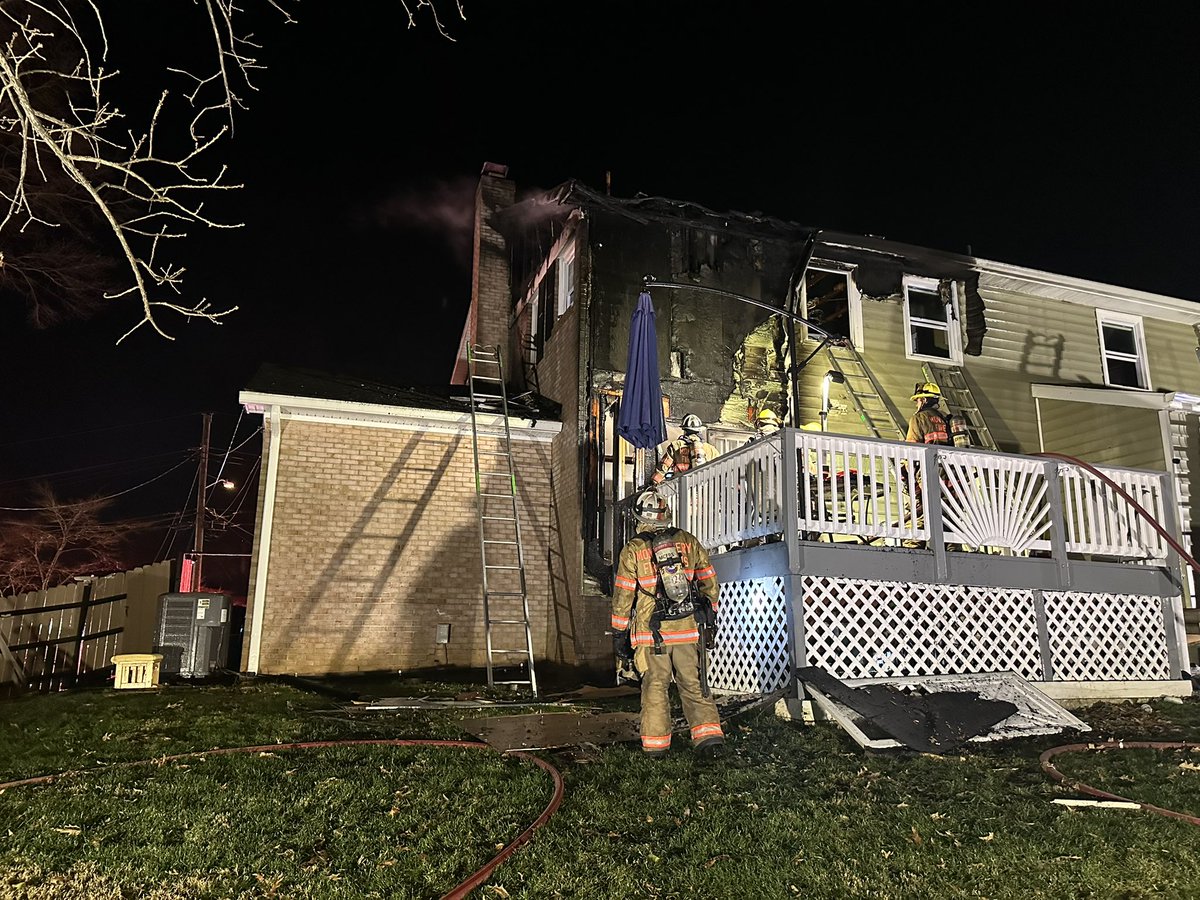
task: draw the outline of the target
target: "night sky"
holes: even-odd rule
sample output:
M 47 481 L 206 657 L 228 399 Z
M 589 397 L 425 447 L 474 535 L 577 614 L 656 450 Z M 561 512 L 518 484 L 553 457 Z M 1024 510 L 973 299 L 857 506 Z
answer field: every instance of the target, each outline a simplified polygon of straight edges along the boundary
M 484 160 L 506 164 L 520 186 L 548 188 L 573 177 L 601 190 L 608 171 L 615 196 L 656 195 L 959 252 L 1180 297 L 1200 299 L 1195 243 L 1200 227 L 1197 120 L 1200 74 L 1195 55 L 1200 10 L 1181 4 L 974 5 L 896 4 L 567 3 L 465 0 L 466 22 L 446 11 L 453 42 L 438 37 L 427 21 L 409 31 L 398 3 L 306 0 L 289 4 L 300 23 L 284 27 L 269 11 L 254 15 L 267 68 L 223 156 L 246 189 L 219 201 L 224 220 L 245 222 L 243 230 L 195 234 L 185 253 L 189 295 L 240 308 L 222 327 L 165 319 L 172 343 L 144 329 L 117 348 L 137 309 L 117 304 L 93 319 L 36 332 L 14 307 L 2 310 L 6 352 L 5 433 L 0 440 L 0 505 L 20 506 L 33 476 L 71 471 L 50 479 L 65 496 L 122 491 L 165 470 L 198 444 L 201 410 L 215 412 L 214 450 L 224 451 L 238 418 L 237 393 L 265 360 L 411 385 L 446 383 L 469 298 L 471 199 Z M 189 462 L 161 481 L 121 498 L 116 514 L 157 518 L 144 543 L 161 548 L 168 518 L 185 506 L 194 466 Z M 122 0 L 131 39 L 178 29 L 166 0 Z M 250 436 L 258 418 L 241 420 L 237 441 Z M 131 105 L 145 94 L 145 81 L 128 88 Z M 252 497 L 238 520 L 252 528 Z M 249 538 L 234 528 L 229 545 Z

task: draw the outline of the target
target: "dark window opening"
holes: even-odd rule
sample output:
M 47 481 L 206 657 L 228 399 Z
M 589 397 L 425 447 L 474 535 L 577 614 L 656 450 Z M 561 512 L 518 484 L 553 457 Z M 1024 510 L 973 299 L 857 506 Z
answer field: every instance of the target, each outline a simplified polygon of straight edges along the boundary
M 805 273 L 806 318 L 814 324 L 833 334 L 847 339 L 851 338 L 851 320 L 847 273 L 810 270 Z

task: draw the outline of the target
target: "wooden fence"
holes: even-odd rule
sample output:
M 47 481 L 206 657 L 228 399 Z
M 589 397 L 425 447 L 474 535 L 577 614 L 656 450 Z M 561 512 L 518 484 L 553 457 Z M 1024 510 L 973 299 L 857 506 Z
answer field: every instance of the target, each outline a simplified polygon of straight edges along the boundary
M 112 671 L 112 656 L 122 653 L 150 652 L 153 639 L 158 596 L 173 589 L 171 560 L 43 591 L 0 598 L 0 689 L 60 690 L 84 683 L 103 683 Z

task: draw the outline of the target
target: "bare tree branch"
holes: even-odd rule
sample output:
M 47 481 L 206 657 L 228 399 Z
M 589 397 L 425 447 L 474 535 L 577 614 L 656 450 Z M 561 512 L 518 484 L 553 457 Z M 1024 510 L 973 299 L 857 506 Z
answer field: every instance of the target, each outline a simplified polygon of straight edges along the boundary
M 81 220 L 91 224 L 87 250 L 111 246 L 124 275 L 102 279 L 97 294 L 105 301 L 133 300 L 140 305 L 140 317 L 117 343 L 145 325 L 170 340 L 159 317 L 165 312 L 218 324 L 237 307 L 217 308 L 204 299 L 188 300 L 183 293 L 184 268 L 166 257 L 168 245 L 187 237 L 191 228 L 238 228 L 205 211 L 205 199 L 243 186 L 229 181 L 226 167 L 211 160 L 233 132 L 236 114 L 247 109 L 245 93 L 255 89 L 250 77 L 263 67 L 258 39 L 243 30 L 246 13 L 236 0 L 195 0 L 177 5 L 200 13 L 192 27 L 182 20 L 175 30 L 182 38 L 181 57 L 186 61 L 198 28 L 212 35 L 207 65 L 198 70 L 193 63 L 166 67 L 166 72 L 180 77 L 185 92 L 162 90 L 148 120 L 136 127 L 108 97 L 120 71 L 106 69 L 111 50 L 109 33 L 98 0 L 0 0 L 0 159 L 6 163 L 0 173 L 0 285 L 27 298 L 33 321 L 43 323 L 90 308 L 82 299 L 81 251 L 66 255 L 68 273 L 50 274 L 48 251 L 63 244 L 46 237 L 57 230 L 81 228 L 63 206 L 89 207 Z M 443 2 L 465 20 L 461 0 L 399 0 L 411 28 L 427 13 L 439 34 L 451 40 L 438 5 Z M 295 21 L 289 11 L 299 0 L 256 0 L 261 7 L 275 10 L 285 23 Z M 53 312 L 48 296 L 60 304 Z

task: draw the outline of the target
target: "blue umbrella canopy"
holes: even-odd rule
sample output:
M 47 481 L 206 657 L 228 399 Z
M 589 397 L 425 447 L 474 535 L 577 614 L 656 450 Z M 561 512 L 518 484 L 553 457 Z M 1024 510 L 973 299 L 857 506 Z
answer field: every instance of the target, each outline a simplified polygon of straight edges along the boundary
M 631 320 L 628 362 L 617 428 L 618 434 L 635 447 L 649 449 L 665 441 L 666 435 L 659 371 L 654 307 L 649 292 L 643 291 L 639 296 L 638 303 Z

